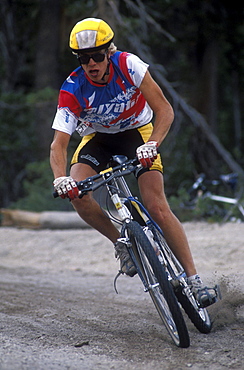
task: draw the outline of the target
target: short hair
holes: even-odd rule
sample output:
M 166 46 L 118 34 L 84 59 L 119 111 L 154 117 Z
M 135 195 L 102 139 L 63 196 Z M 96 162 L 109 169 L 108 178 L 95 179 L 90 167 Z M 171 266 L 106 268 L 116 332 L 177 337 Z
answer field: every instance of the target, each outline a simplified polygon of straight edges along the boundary
M 108 48 L 108 49 L 111 53 L 113 55 L 117 50 L 117 46 L 112 42 Z

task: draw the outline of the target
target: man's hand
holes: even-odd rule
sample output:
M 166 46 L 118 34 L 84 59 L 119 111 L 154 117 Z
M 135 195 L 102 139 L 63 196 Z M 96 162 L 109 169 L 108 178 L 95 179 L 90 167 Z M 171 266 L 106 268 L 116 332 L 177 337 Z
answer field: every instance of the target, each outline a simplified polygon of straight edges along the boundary
M 151 167 L 154 161 L 157 157 L 157 151 L 158 143 L 155 141 L 149 141 L 137 148 L 136 152 L 137 156 L 138 159 L 143 167 Z
M 68 198 L 72 200 L 78 197 L 79 195 L 79 190 L 73 178 L 69 176 L 70 177 L 62 176 L 64 177 L 59 177 L 54 180 L 53 182 L 54 188 L 57 192 L 60 197 L 64 199 L 64 198 Z

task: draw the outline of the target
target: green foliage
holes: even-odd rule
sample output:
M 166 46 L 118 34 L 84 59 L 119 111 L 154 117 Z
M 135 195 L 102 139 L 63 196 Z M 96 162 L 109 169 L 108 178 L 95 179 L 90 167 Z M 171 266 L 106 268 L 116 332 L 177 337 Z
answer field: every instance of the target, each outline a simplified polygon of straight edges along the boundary
M 18 92 L 19 93 L 11 93 L 2 95 L 1 98 L 2 109 L 0 111 L 0 127 L 1 131 L 0 140 L 0 155 L 1 159 L 0 164 L 0 200 L 1 206 L 6 206 L 10 201 L 20 194 L 19 187 L 18 185 L 21 181 L 25 174 L 25 164 L 35 159 L 35 147 L 36 145 L 35 130 L 32 119 L 32 112 L 26 104 L 26 98 L 22 93 Z
M 182 125 L 182 129 L 177 130 L 173 123 L 172 131 L 170 131 L 160 148 L 161 155 L 164 168 L 164 173 L 165 191 L 168 197 L 172 195 L 177 193 L 177 190 L 182 182 L 189 181 L 189 187 L 192 180 L 193 181 L 196 170 L 189 146 L 188 138 L 192 132 L 192 128 L 185 126 L 183 121 Z
M 57 89 L 56 91 L 55 89 L 48 87 L 45 88 L 38 91 L 28 93 L 26 96 L 26 104 L 32 106 L 30 105 L 39 104 L 45 102 L 53 101 L 53 100 L 57 101 L 58 95 Z
M 191 104 L 197 82 L 201 77 L 201 67 L 206 45 L 214 38 L 217 42 L 219 59 L 216 78 L 218 82 L 217 133 L 220 140 L 242 166 L 243 162 L 243 126 L 237 132 L 233 111 L 234 106 L 242 107 L 243 103 L 238 92 L 243 81 L 243 37 L 242 4 L 212 1 L 176 0 L 135 1 L 104 2 L 108 21 L 114 24 L 116 32 L 115 41 L 118 47 L 134 52 L 133 42 L 128 45 L 127 33 L 132 41 L 135 34 L 141 50 L 148 50 L 154 61 L 164 67 L 165 74 L 175 89 Z M 16 2 L 5 1 L 0 4 L 0 12 L 2 19 L 0 26 L 1 41 L 0 68 L 1 85 L 0 93 L 0 207 L 7 207 L 18 199 L 23 207 L 34 210 L 37 206 L 44 207 L 63 207 L 66 201 L 49 199 L 50 186 L 52 179 L 49 166 L 44 169 L 40 164 L 36 166 L 41 157 L 38 144 L 40 139 L 38 135 L 40 125 L 44 126 L 37 113 L 37 109 L 47 115 L 47 123 L 52 120 L 54 113 L 47 112 L 44 103 L 57 100 L 57 91 L 48 88 L 35 92 L 35 77 L 38 72 L 35 67 L 37 47 L 42 47 L 38 42 L 41 3 L 28 0 L 20 0 Z M 180 115 L 175 105 L 176 123 L 161 147 L 163 160 L 166 193 L 179 213 L 182 194 L 177 193 L 180 184 L 186 179 L 191 180 L 199 170 L 199 158 L 194 157 L 192 141 L 197 134 Z M 78 65 L 68 48 L 69 31 L 79 19 L 91 16 L 99 16 L 103 4 L 93 0 L 61 0 L 60 5 L 60 38 L 54 48 L 59 47 L 57 55 L 60 83 Z M 210 163 L 206 159 L 204 145 L 201 154 L 207 168 L 212 166 L 218 170 L 222 170 L 221 158 Z M 69 157 L 77 144 L 76 139 L 72 139 L 69 151 Z M 42 31 L 51 34 L 53 25 L 48 23 Z M 121 24 L 117 24 L 121 18 L 126 32 L 121 31 Z M 199 205 L 200 210 L 196 217 L 201 217 L 203 205 Z M 111 2 L 114 10 L 118 5 L 118 14 L 112 12 Z M 52 2 L 46 2 L 47 7 L 52 6 Z M 40 195 L 39 186 L 44 191 Z M 149 23 L 147 16 L 152 17 Z M 50 68 L 50 75 L 54 72 Z
M 27 170 L 26 165 L 38 160 L 41 155 L 38 143 L 38 131 L 36 125 L 35 109 L 36 105 L 52 99 L 57 99 L 57 92 L 50 89 L 45 89 L 36 93 L 26 94 L 19 91 L 15 92 L 7 93 L 0 95 L 0 102 L 1 106 L 0 115 L 0 155 L 1 159 L 0 164 L 0 207 L 7 207 L 11 201 L 15 201 L 19 197 L 23 196 L 22 182 L 26 175 Z
M 191 220 L 200 221 L 204 220 L 210 222 L 217 222 L 230 221 L 235 222 L 244 221 L 244 217 L 243 216 L 236 205 L 234 206 L 230 204 L 222 202 L 218 202 L 209 198 L 206 196 L 200 196 L 196 199 L 192 201 L 189 201 L 189 195 L 187 191 L 187 187 L 180 187 L 177 192 L 176 195 L 172 195 L 169 199 L 169 203 L 172 210 L 182 222 L 193 221 Z M 221 193 L 222 197 L 227 195 L 225 193 Z M 243 199 L 239 202 L 244 205 Z M 228 196 L 233 197 L 233 194 Z
M 41 162 L 35 162 L 27 164 L 26 169 L 26 174 L 25 178 L 23 182 L 23 191 L 24 195 L 19 199 L 16 202 L 12 203 L 10 208 L 15 209 L 19 209 L 38 212 L 55 210 L 66 211 L 73 210 L 72 206 L 67 199 L 64 200 L 60 198 L 53 198 L 52 194 L 53 192 L 53 187 L 52 185 L 53 177 L 49 162 L 49 159 Z
M 179 218 L 181 222 L 185 222 L 190 221 L 194 219 L 194 217 L 193 213 L 191 209 L 187 209 L 183 207 L 184 203 L 188 200 L 188 195 L 186 189 L 181 188 L 175 195 L 171 195 L 168 199 L 169 204 L 174 214 Z

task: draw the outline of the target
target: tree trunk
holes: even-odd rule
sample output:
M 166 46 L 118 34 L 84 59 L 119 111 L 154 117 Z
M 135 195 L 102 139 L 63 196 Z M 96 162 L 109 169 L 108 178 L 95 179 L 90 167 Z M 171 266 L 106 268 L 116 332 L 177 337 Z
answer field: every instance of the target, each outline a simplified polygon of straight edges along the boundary
M 216 135 L 218 132 L 217 120 L 218 102 L 217 103 L 218 89 L 218 42 L 214 39 L 206 45 L 201 47 L 202 54 L 201 61 L 197 67 L 196 84 L 194 95 L 192 99 L 193 105 L 196 109 L 199 112 L 205 117 L 211 128 Z
M 36 62 L 35 85 L 37 90 L 43 89 L 49 87 L 59 90 L 60 84 L 58 70 L 59 72 L 58 47 L 59 43 L 60 13 L 60 0 L 40 0 L 40 21 L 38 31 L 36 50 Z M 41 160 L 45 158 L 49 155 L 49 149 L 53 134 L 51 127 L 52 121 L 55 113 L 56 105 L 56 101 L 48 101 L 36 105 L 35 110 L 35 114 L 37 137 L 39 138 L 38 143 L 38 158 Z
M 116 9 L 118 2 L 118 0 L 111 1 L 103 0 L 97 0 L 98 12 L 98 17 L 102 19 L 110 25 L 116 35 L 116 23 L 115 18 L 113 15 L 113 10 L 114 6 Z
M 215 151 L 221 160 L 227 164 L 231 171 L 237 172 L 242 179 L 244 179 L 244 171 L 238 163 L 234 159 L 228 151 L 223 147 L 218 138 L 211 129 L 203 115 L 201 114 L 192 107 L 186 103 L 184 99 L 178 94 L 164 76 L 164 71 L 163 66 L 155 64 L 151 55 L 147 48 L 141 43 L 140 38 L 136 35 L 126 35 L 128 43 L 131 44 L 138 56 L 149 63 L 153 75 L 159 84 L 162 88 L 171 98 L 175 107 L 189 117 L 194 126 L 198 129 L 205 141 L 214 147 Z M 125 29 L 126 25 L 117 12 L 113 13 L 116 18 L 117 24 Z M 215 77 L 216 75 L 216 66 L 215 64 L 213 71 L 215 71 Z
M 211 145 L 213 146 L 216 152 L 219 156 L 229 167 L 232 172 L 237 172 L 242 179 L 244 179 L 244 170 L 239 165 L 233 158 L 229 152 L 223 147 L 218 138 L 212 131 L 208 124 L 203 116 L 192 107 L 187 104 L 178 94 L 173 88 L 170 83 L 166 80 L 160 72 L 155 69 L 153 73 L 159 83 L 167 92 L 171 97 L 176 105 L 188 116 L 194 125 L 201 133 L 202 138 Z M 153 63 L 150 63 L 152 67 L 153 69 Z
M 23 58 L 23 51 L 19 49 L 16 39 L 19 37 L 16 34 L 16 25 L 15 18 L 14 9 L 12 5 L 9 1 L 5 0 L 1 0 L 0 7 L 0 15 L 1 19 L 0 28 L 0 45 L 3 65 L 1 67 L 4 71 L 1 77 L 2 77 L 1 84 L 2 90 L 6 92 L 14 90 L 16 83 L 18 79 L 19 72 L 23 66 L 23 62 L 25 62 L 25 58 Z
M 242 134 L 241 119 L 240 97 L 238 73 L 234 70 L 232 73 L 232 81 L 233 101 L 233 118 L 234 122 L 235 142 L 235 147 L 239 150 L 237 151 L 241 151 Z
M 38 90 L 46 87 L 59 88 L 59 84 L 58 71 L 59 67 L 58 56 L 59 35 L 60 15 L 60 0 L 54 0 L 50 1 L 48 0 L 40 0 L 40 18 L 39 29 L 36 48 L 36 75 L 35 86 Z

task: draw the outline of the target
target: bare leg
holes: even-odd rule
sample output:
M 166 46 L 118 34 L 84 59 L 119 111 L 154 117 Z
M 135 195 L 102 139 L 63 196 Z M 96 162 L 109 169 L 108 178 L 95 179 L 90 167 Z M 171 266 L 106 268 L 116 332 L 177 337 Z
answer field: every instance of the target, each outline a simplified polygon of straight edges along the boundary
M 102 211 L 98 204 L 93 198 L 91 193 L 89 193 L 80 199 L 78 198 L 72 201 L 73 206 L 81 218 L 91 226 L 109 239 L 114 243 L 116 242 L 117 238 L 119 238 L 119 232 L 110 220 Z M 86 178 L 95 174 L 95 172 L 90 166 L 83 164 L 78 163 L 72 166 L 70 174 L 76 181 L 80 181 Z
M 186 236 L 182 225 L 170 209 L 164 191 L 163 177 L 158 171 L 151 171 L 140 175 L 138 182 L 141 195 L 145 206 L 156 223 L 160 226 L 171 249 L 184 268 L 187 276 L 196 275 L 196 270 Z

